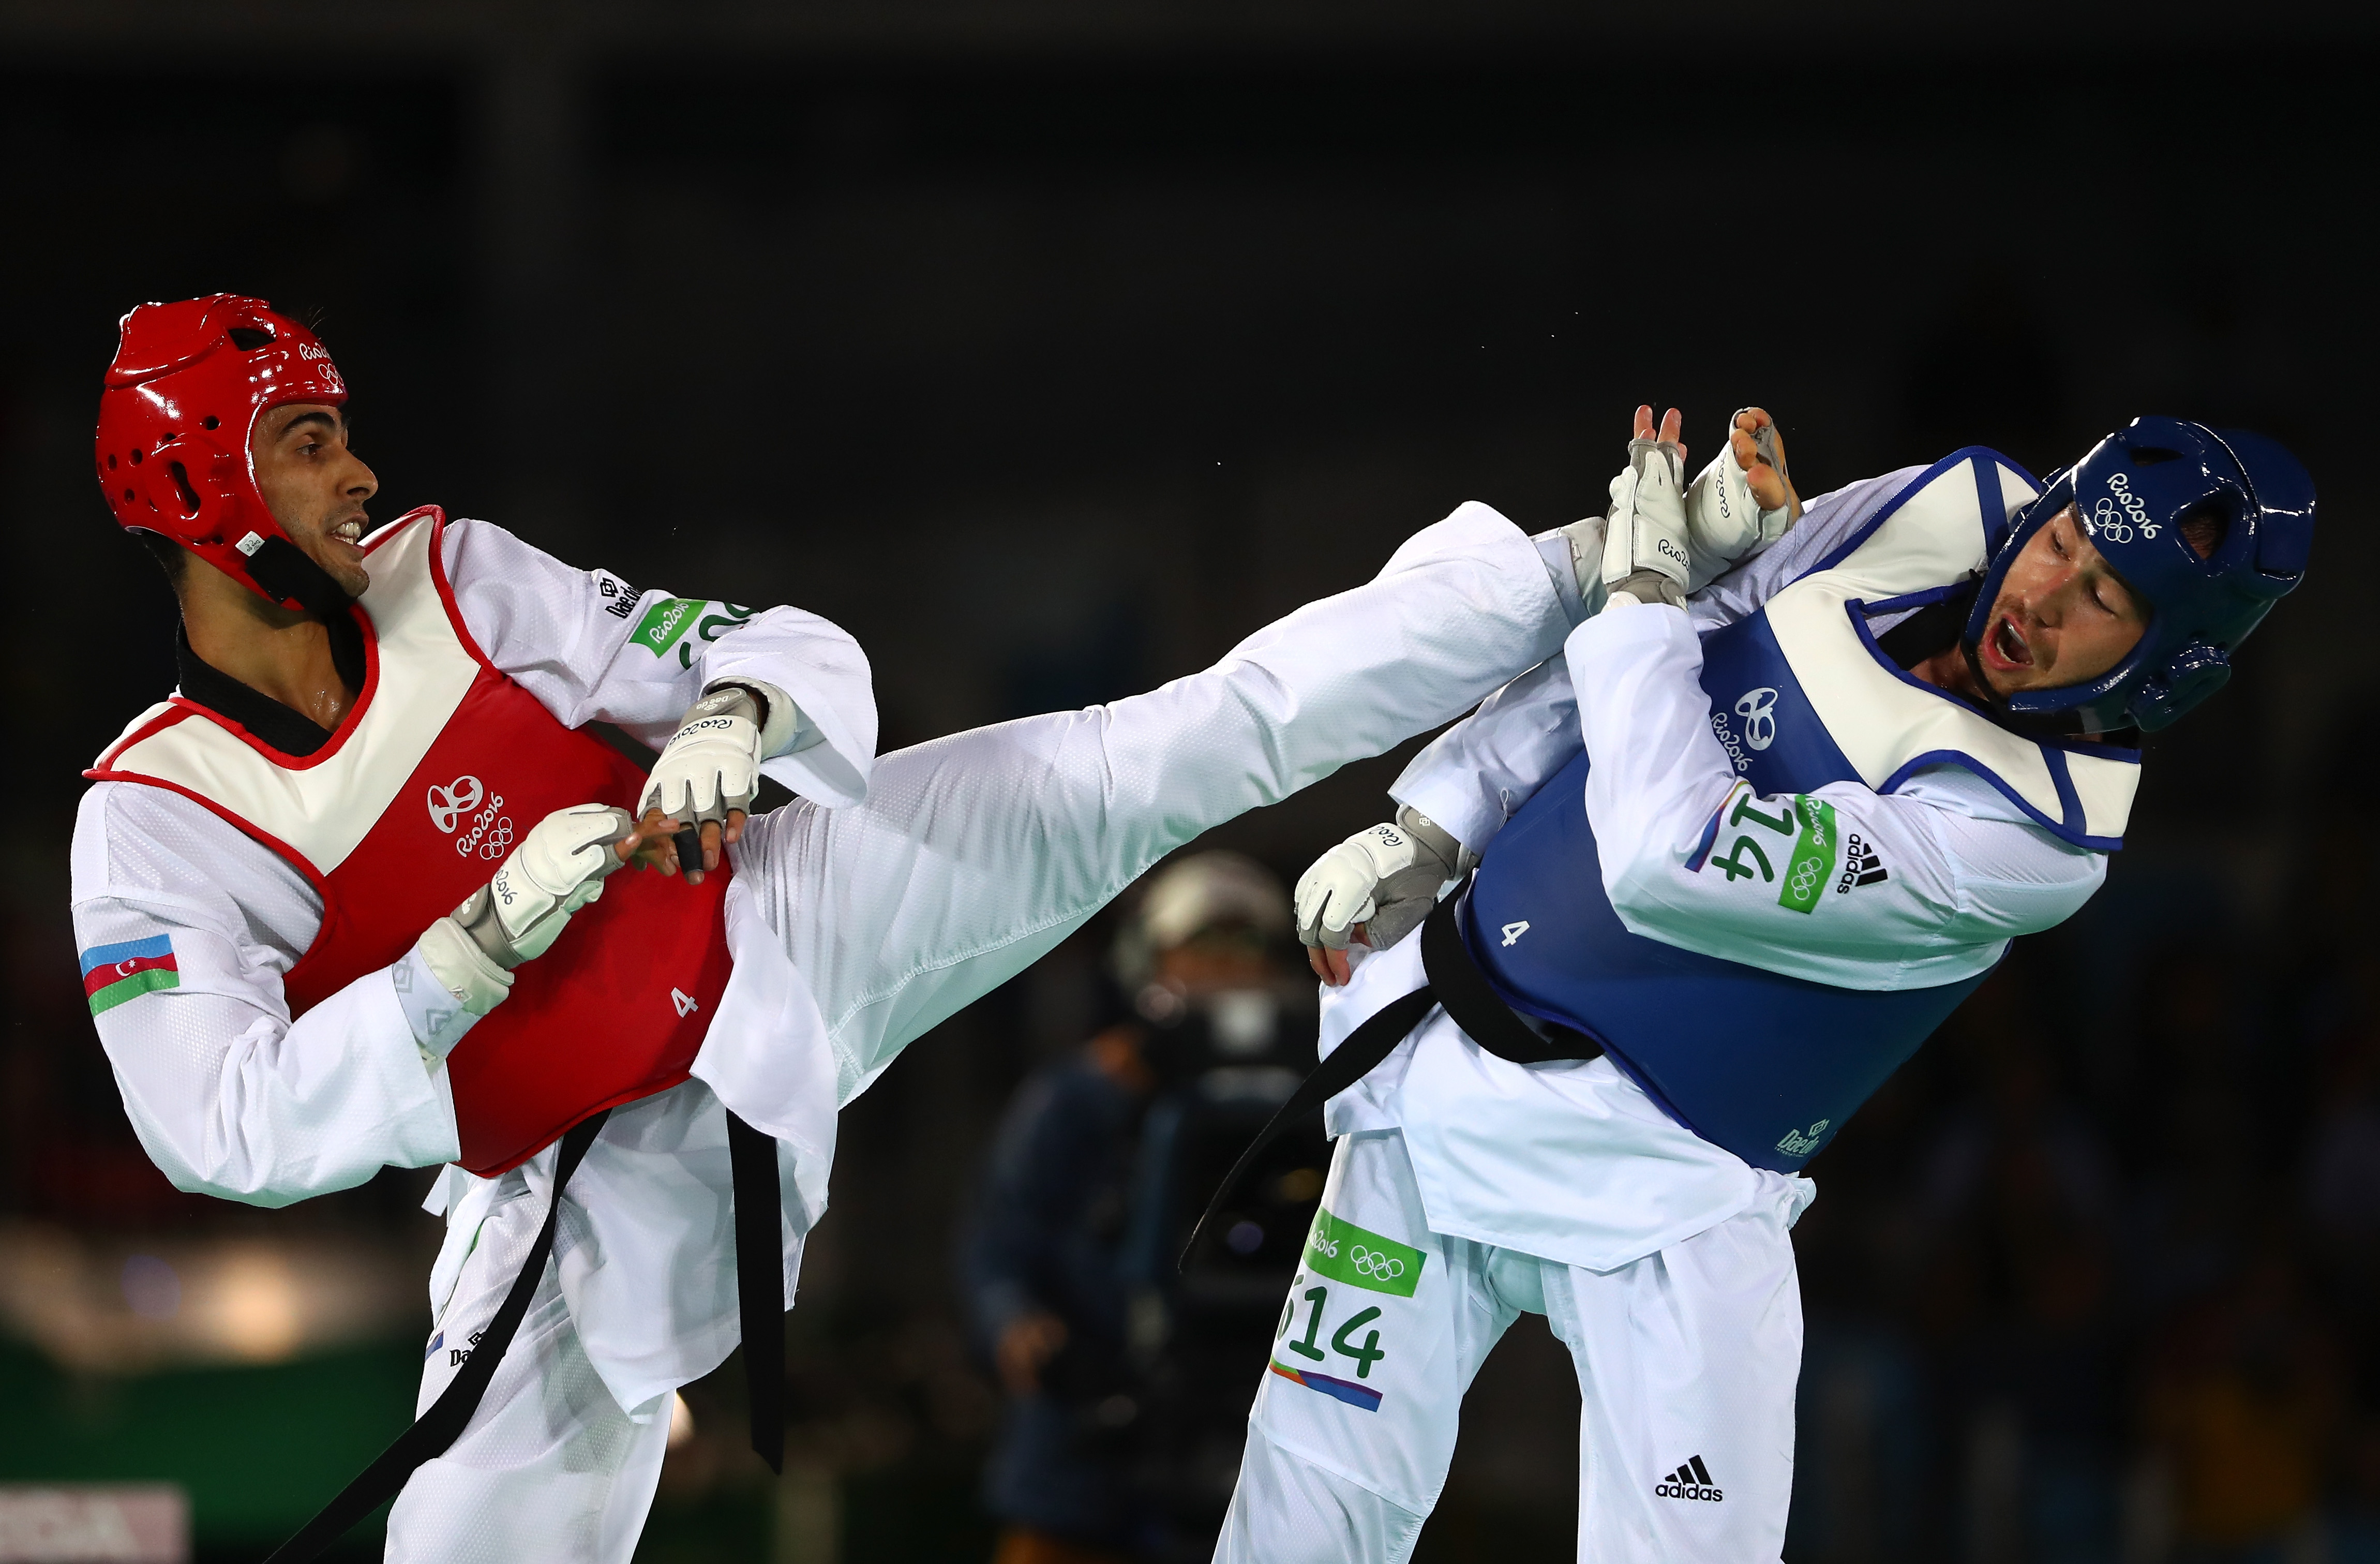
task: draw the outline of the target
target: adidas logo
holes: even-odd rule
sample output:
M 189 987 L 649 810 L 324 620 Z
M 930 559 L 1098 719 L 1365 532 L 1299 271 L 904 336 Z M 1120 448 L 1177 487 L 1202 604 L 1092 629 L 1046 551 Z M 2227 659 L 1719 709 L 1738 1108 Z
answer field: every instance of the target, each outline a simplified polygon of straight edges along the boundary
M 1845 865 L 1834 888 L 1838 894 L 1847 893 L 1854 889 L 1884 881 L 1889 877 L 1875 846 L 1854 832 L 1845 836 Z
M 1654 1486 L 1657 1497 L 1716 1502 L 1723 1501 L 1723 1492 L 1713 1485 L 1713 1479 L 1701 1456 L 1697 1454 Z

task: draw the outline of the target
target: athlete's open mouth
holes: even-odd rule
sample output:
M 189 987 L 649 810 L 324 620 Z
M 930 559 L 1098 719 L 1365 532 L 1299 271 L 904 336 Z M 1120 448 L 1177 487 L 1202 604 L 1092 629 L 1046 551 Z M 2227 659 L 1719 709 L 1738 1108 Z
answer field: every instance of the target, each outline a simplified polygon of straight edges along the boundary
M 330 535 L 339 540 L 352 544 L 358 544 L 364 529 L 364 518 L 358 516 L 340 523 L 330 529 Z
M 2002 614 L 1985 643 L 1986 649 L 1991 654 L 1990 661 L 2005 669 L 2017 669 L 2030 666 L 2033 661 L 2032 654 L 2024 638 L 2010 617 Z

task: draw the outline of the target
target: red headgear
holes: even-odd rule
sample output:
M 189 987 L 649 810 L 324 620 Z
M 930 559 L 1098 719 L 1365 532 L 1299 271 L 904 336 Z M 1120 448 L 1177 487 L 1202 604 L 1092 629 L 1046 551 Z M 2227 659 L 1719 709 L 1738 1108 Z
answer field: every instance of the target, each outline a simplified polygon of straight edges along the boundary
M 345 404 L 347 387 L 314 333 L 254 298 L 220 294 L 179 302 L 142 304 L 122 318 L 119 348 L 107 372 L 97 430 L 97 475 L 120 525 L 172 538 L 261 595 L 285 607 L 322 609 L 328 576 L 293 543 L 271 514 L 255 481 L 249 442 L 255 420 L 268 408 L 296 403 Z

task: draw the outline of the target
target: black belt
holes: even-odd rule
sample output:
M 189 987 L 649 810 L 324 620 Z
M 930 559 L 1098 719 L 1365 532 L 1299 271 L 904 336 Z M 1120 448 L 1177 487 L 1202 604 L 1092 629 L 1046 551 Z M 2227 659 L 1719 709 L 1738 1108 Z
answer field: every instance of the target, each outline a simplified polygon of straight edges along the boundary
M 608 1109 L 572 1127 L 561 1139 L 549 1211 L 513 1286 L 455 1377 L 431 1408 L 267 1560 L 265 1564 L 309 1564 L 362 1518 L 397 1495 L 417 1468 L 448 1449 L 468 1425 L 526 1315 L 552 1250 L 563 1191 L 608 1117 Z M 752 1446 L 774 1471 L 782 1473 L 783 1433 L 783 1369 L 782 1201 L 774 1139 L 730 1111 L 727 1115 L 743 1348 L 750 1398 Z
M 1605 1051 L 1593 1038 L 1568 1027 L 1553 1026 L 1550 1039 L 1533 1029 L 1497 994 L 1465 946 L 1456 920 L 1468 885 L 1440 901 L 1425 922 L 1419 937 L 1425 986 L 1389 1002 L 1355 1028 L 1306 1078 L 1280 1108 L 1228 1172 L 1202 1213 L 1180 1258 L 1184 1267 L 1208 1223 L 1264 1149 L 1292 1123 L 1355 1084 L 1380 1063 L 1434 1007 L 1442 1006 L 1460 1028 L 1488 1052 L 1520 1064 L 1595 1059 Z

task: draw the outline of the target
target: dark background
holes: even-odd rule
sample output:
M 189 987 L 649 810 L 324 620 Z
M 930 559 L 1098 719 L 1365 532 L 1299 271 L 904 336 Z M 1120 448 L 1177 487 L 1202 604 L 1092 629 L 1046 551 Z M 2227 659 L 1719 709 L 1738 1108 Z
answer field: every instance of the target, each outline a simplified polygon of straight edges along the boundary
M 79 768 L 171 681 L 169 595 L 93 491 L 89 437 L 116 317 L 139 300 L 238 290 L 315 321 L 347 377 L 382 520 L 423 501 L 500 522 L 563 557 L 686 594 L 811 607 L 850 628 L 872 657 L 887 749 L 987 721 L 1123 695 L 1197 667 L 1280 611 L 1366 576 L 1406 533 L 1477 497 L 1536 531 L 1598 508 L 1637 401 L 1681 405 L 1701 455 L 1740 403 L 1779 413 L 1803 494 L 1984 443 L 2043 474 L 2141 411 L 2254 426 L 2292 444 L 2325 491 L 2313 577 L 2259 636 L 2228 692 L 2153 748 L 2128 850 L 2082 916 L 2031 942 L 1812 1169 L 1822 1195 L 1797 1232 L 1810 1325 L 1791 1559 L 2380 1558 L 2380 1364 L 2367 1329 L 2380 1269 L 2380 971 L 2372 964 L 2361 586 L 2374 563 L 2363 477 L 2371 382 L 2373 30 L 2342 6 L 1899 12 L 1860 4 L 1609 13 L 1576 6 L 914 5 L 211 6 L 0 5 L 0 284 L 10 305 L 0 399 L 0 514 L 19 584 L 9 680 L 19 829 L 6 861 L 0 1223 L 112 1254 L 167 1236 L 358 1234 L 416 1263 L 435 1245 L 417 1172 L 275 1215 L 174 1194 L 133 1143 L 77 991 L 65 884 Z M 674 1456 L 645 1556 L 905 1559 L 980 1554 L 970 1488 L 996 1399 L 957 1326 L 949 1240 L 990 1123 L 1021 1072 L 1078 1042 L 1093 937 L 934 1033 L 845 1116 L 834 1194 L 795 1312 L 795 1474 L 772 1491 L 735 1449 L 733 1372 L 688 1392 L 700 1435 Z M 311 1408 L 352 1407 L 358 1450 L 402 1420 L 414 1321 L 370 1343 L 262 1368 L 105 1372 L 6 1347 L 0 1476 L 179 1476 L 215 1551 L 272 1533 L 261 1456 Z M 1468 1404 L 1465 1449 L 1425 1558 L 1566 1557 L 1575 1488 L 1575 1395 L 1541 1323 L 1524 1321 Z M 1390 758 L 1216 834 L 1284 874 L 1382 813 Z

